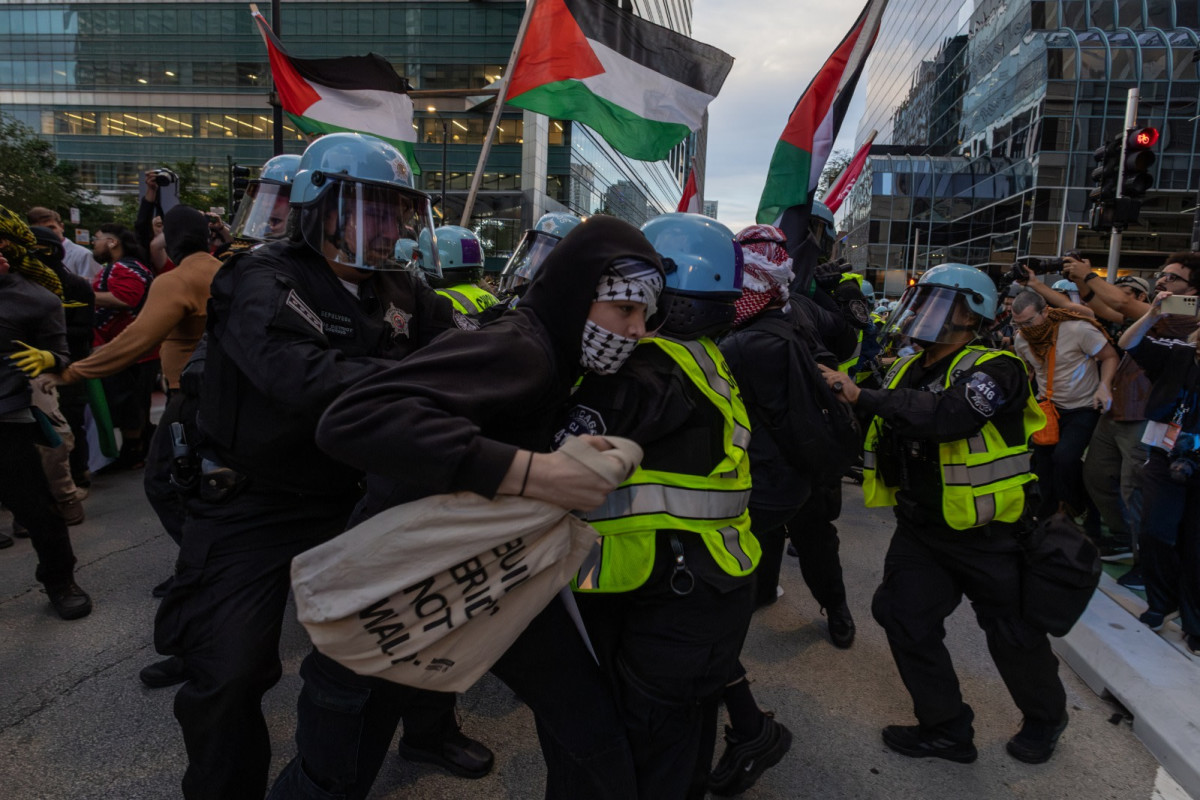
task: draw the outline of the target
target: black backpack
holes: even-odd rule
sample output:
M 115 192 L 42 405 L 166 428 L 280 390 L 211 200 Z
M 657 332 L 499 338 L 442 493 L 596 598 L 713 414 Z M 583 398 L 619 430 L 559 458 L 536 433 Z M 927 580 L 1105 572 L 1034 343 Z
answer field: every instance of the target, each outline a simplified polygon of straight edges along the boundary
M 825 382 L 813 353 L 821 346 L 805 328 L 785 318 L 769 317 L 754 322 L 754 330 L 772 334 L 788 342 L 790 366 L 780 377 L 788 382 L 788 396 L 794 400 L 788 413 L 791 418 L 787 427 L 793 433 L 784 436 L 780 420 L 758 420 L 768 426 L 781 452 L 791 465 L 818 485 L 839 479 L 859 458 L 862 448 L 862 433 L 852 408 L 838 398 Z M 741 390 L 756 409 L 760 408 L 748 386 L 742 385 Z

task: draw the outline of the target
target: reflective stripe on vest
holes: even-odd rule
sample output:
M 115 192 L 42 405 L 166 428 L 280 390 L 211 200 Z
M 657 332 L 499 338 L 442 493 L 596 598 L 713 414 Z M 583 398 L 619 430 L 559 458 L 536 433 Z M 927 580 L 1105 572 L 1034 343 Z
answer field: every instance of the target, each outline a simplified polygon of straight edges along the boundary
M 488 292 L 472 284 L 461 284 L 454 287 L 436 290 L 438 294 L 450 300 L 452 304 L 461 314 L 474 314 L 479 313 L 498 302 L 496 298 Z
M 1046 423 L 1044 416 L 1030 392 L 1022 409 L 1024 441 L 1009 446 L 989 419 L 976 434 L 968 438 L 939 444 L 939 461 L 942 477 L 943 517 L 951 528 L 962 530 L 982 526 L 994 521 L 1015 522 L 1024 508 L 1024 484 L 1036 479 L 1030 472 L 1031 455 L 1028 446 L 1029 437 Z M 887 486 L 877 472 L 876 446 L 880 437 L 882 420 L 877 416 L 870 425 L 864 448 L 864 500 L 868 506 L 895 505 L 898 487 Z M 925 388 L 938 392 L 947 390 L 978 364 L 996 357 L 1015 357 L 1008 353 L 969 346 L 953 360 L 943 380 Z M 897 363 L 889 373 L 886 388 L 895 389 L 916 356 L 911 356 Z
M 625 592 L 634 590 L 646 581 L 654 565 L 656 534 L 658 530 L 681 530 L 699 534 L 715 562 L 729 575 L 746 575 L 756 567 L 761 551 L 749 528 L 750 473 L 747 451 L 750 432 L 749 421 L 739 393 L 724 358 L 709 339 L 683 342 L 661 338 L 643 340 L 638 347 L 659 346 L 682 370 L 696 388 L 722 413 L 724 456 L 708 475 L 700 475 L 639 469 L 606 499 L 602 506 L 584 516 L 601 536 L 598 548 L 584 561 L 572 585 L 579 591 Z

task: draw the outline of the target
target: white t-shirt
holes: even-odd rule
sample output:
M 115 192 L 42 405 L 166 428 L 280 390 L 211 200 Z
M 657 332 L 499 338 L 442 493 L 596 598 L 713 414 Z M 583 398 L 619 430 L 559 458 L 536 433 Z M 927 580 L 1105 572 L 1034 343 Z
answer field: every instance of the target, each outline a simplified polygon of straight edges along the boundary
M 1056 345 L 1052 401 L 1061 409 L 1076 409 L 1091 405 L 1093 396 L 1099 385 L 1099 370 L 1095 357 L 1107 342 L 1106 336 L 1090 323 L 1080 320 L 1068 320 L 1060 323 Z M 1015 352 L 1035 369 L 1039 387 L 1046 387 L 1046 364 L 1034 356 L 1024 336 L 1019 331 L 1014 343 Z
M 91 250 L 80 245 L 68 238 L 63 238 L 64 250 L 64 265 L 66 269 L 91 281 L 95 274 L 99 272 L 101 268 L 100 264 L 95 260 Z

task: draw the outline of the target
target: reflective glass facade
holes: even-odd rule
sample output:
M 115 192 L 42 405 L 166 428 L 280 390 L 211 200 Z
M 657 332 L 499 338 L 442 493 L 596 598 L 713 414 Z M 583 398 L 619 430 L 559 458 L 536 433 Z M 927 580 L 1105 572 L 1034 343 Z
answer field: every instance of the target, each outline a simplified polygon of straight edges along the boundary
M 265 48 L 244 2 L 200 0 L 184 3 L 141 0 L 74 2 L 0 0 L 0 110 L 26 123 L 52 143 L 61 159 L 78 165 L 84 181 L 109 196 L 134 190 L 144 169 L 195 158 L 205 181 L 223 180 L 228 159 L 244 164 L 260 164 L 272 155 L 270 80 Z M 525 6 L 523 2 L 466 2 L 459 0 L 313 2 L 288 0 L 283 3 L 281 38 L 291 55 L 303 58 L 331 57 L 372 52 L 385 56 L 416 90 L 482 88 L 502 77 Z M 664 163 L 633 162 L 618 155 L 580 126 L 553 119 L 548 128 L 548 195 L 581 213 L 628 208 L 634 221 L 673 208 L 681 189 L 681 177 L 695 141 L 686 142 Z M 493 106 L 475 99 L 424 97 L 414 100 L 420 185 L 434 193 L 441 191 L 444 136 L 449 209 L 456 218 L 474 170 Z M 523 125 L 520 110 L 505 111 L 486 168 L 476 216 L 498 216 L 519 235 Z M 691 0 L 647 0 L 633 3 L 638 14 L 687 33 L 691 27 Z M 285 124 L 285 152 L 302 152 L 306 139 Z M 491 236 L 497 251 L 505 249 L 506 235 Z M 259 7 L 269 18 L 270 0 L 260 0 Z
M 1197 49 L 1198 1 L 1190 0 L 893 0 L 884 16 L 880 37 L 868 65 L 867 109 L 857 134 L 861 143 L 872 129 L 880 131 L 868 165 L 852 194 L 841 226 L 849 231 L 846 253 L 852 264 L 894 294 L 903 288 L 907 276 L 944 262 L 986 265 L 997 275 L 1019 256 L 1056 254 L 1075 248 L 1102 264 L 1107 262 L 1108 235 L 1092 232 L 1086 223 L 1094 151 L 1123 129 L 1127 89 L 1139 89 L 1138 123 L 1160 129 L 1154 188 L 1143 205 L 1140 224 L 1125 230 L 1120 269 L 1146 272 L 1161 264 L 1164 253 L 1189 248 L 1198 179 L 1197 121 L 1200 81 L 1192 53 Z

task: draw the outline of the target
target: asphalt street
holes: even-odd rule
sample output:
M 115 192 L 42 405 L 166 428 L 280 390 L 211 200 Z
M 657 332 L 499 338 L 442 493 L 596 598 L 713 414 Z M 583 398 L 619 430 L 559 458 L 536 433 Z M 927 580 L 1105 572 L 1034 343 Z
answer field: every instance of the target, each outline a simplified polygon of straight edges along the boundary
M 890 513 L 862 509 L 859 488 L 845 483 L 846 509 L 841 521 L 843 564 L 859 637 L 848 652 L 831 647 L 823 620 L 792 559 L 782 569 L 783 595 L 776 604 L 756 614 L 743 656 L 761 706 L 771 710 L 794 733 L 793 749 L 744 796 L 748 798 L 919 798 L 933 800 L 1012 798 L 1130 799 L 1156 797 L 1157 763 L 1134 736 L 1121 708 L 1093 694 L 1064 664 L 1062 668 L 1072 720 L 1052 761 L 1035 767 L 1015 761 L 1003 749 L 1021 721 L 988 656 L 984 638 L 965 603 L 948 622 L 948 640 L 968 702 L 974 707 L 978 761 L 971 765 L 905 758 L 884 748 L 878 734 L 884 724 L 911 723 L 911 705 L 897 675 L 882 632 L 869 615 L 869 600 L 879 580 L 890 529 Z M 136 672 L 157 658 L 150 639 L 156 603 L 149 590 L 172 569 L 174 545 L 159 527 L 141 491 L 141 472 L 98 477 L 86 505 L 88 521 L 70 530 L 79 560 L 78 582 L 93 595 L 95 610 L 89 618 L 67 623 L 57 619 L 33 577 L 36 558 L 27 539 L 0 553 L 0 796 L 5 800 L 158 800 L 177 797 L 185 760 L 182 739 L 172 713 L 173 689 L 149 690 L 139 683 Z M 488 676 L 459 699 L 464 731 L 488 744 L 497 754 L 493 774 L 473 783 L 392 757 L 379 776 L 372 798 L 541 798 L 545 773 L 529 713 L 502 684 Z M 275 754 L 272 775 L 291 757 L 299 663 L 309 646 L 291 608 L 282 643 L 284 678 L 264 701 Z M 0 511 L 0 531 L 8 531 L 9 515 Z

